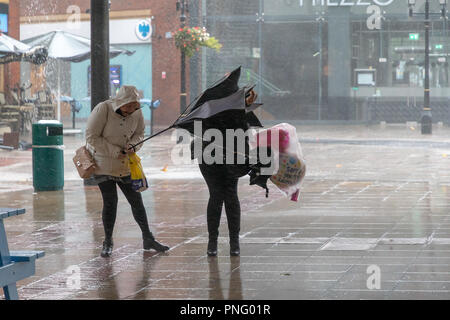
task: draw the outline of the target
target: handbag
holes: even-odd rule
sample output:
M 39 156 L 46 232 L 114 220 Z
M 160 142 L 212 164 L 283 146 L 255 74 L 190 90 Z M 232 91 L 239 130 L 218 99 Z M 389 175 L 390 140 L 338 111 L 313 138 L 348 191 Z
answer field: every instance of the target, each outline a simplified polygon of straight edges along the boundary
M 81 178 L 85 179 L 90 178 L 95 171 L 96 167 L 95 161 L 86 146 L 82 146 L 76 150 L 76 153 L 74 157 L 73 156 L 73 161 L 76 167 Z

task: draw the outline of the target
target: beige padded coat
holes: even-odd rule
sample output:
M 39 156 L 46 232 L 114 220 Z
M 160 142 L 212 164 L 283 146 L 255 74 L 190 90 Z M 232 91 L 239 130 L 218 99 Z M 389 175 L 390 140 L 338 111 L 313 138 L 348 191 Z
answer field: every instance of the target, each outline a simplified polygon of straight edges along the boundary
M 97 167 L 94 174 L 99 175 L 109 175 L 119 177 L 124 177 L 130 174 L 127 158 L 119 159 L 120 152 L 125 149 L 128 144 L 135 144 L 143 140 L 145 131 L 145 125 L 143 115 L 140 109 L 125 118 L 116 112 L 120 107 L 128 103 L 139 101 L 139 97 L 138 92 L 134 86 L 122 86 L 115 98 L 99 103 L 93 110 L 89 116 L 86 131 L 86 146 L 93 156 L 95 160 Z M 136 152 L 141 148 L 142 144 L 136 147 Z

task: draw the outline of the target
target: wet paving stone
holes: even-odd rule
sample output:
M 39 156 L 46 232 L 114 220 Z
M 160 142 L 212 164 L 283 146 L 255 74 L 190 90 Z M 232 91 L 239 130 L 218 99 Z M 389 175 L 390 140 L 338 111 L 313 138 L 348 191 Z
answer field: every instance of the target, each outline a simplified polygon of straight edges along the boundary
M 19 295 L 23 299 L 298 299 L 450 299 L 450 177 L 447 158 L 442 157 L 443 150 L 429 148 L 308 143 L 303 146 L 308 168 L 299 203 L 290 202 L 272 186 L 268 199 L 263 189 L 248 185 L 248 178 L 242 178 L 239 187 L 242 210 L 241 239 L 241 257 L 230 259 L 226 215 L 222 214 L 217 258 L 206 257 L 207 240 L 206 211 L 208 192 L 195 164 L 178 167 L 169 164 L 167 172 L 160 171 L 169 162 L 167 150 L 173 145 L 164 136 L 156 138 L 153 144 L 142 149 L 142 159 L 151 188 L 142 194 L 151 228 L 158 240 L 172 247 L 164 254 L 143 250 L 141 236 L 125 198 L 120 194 L 112 257 L 105 259 L 99 256 L 103 239 L 103 229 L 101 217 L 102 202 L 98 187 L 85 186 L 72 169 L 71 154 L 83 141 L 79 138 L 70 137 L 65 143 L 66 184 L 63 191 L 34 193 L 29 182 L 9 192 L 0 192 L 0 201 L 27 209 L 27 214 L 4 220 L 11 250 L 33 249 L 46 251 L 46 256 L 38 261 L 36 275 L 18 283 Z M 369 289 L 368 283 L 373 266 L 380 269 L 380 289 Z M 9 168 L 0 167 L 0 176 Z

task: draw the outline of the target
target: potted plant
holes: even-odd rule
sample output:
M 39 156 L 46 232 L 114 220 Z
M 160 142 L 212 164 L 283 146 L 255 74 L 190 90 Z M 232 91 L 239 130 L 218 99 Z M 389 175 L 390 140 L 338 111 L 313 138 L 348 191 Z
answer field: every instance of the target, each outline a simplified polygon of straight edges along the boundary
M 180 49 L 187 57 L 191 57 L 199 50 L 201 46 L 211 48 L 219 51 L 222 46 L 216 38 L 210 36 L 205 27 L 202 28 L 198 27 L 185 27 L 180 29 L 172 34 L 175 40 L 176 47 Z

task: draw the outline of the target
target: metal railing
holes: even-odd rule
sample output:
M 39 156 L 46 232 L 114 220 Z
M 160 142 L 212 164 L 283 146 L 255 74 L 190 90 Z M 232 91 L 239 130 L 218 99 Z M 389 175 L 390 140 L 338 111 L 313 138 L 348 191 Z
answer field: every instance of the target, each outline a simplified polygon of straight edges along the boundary
M 257 87 L 259 84 L 264 88 L 263 92 L 267 91 L 270 95 L 279 96 L 284 96 L 289 94 L 292 92 L 285 90 L 283 90 L 277 86 L 255 72 L 251 70 L 246 68 L 242 68 L 242 72 L 241 79 L 246 79 L 247 83 L 248 82 L 254 83 Z

